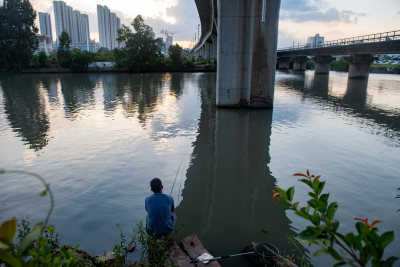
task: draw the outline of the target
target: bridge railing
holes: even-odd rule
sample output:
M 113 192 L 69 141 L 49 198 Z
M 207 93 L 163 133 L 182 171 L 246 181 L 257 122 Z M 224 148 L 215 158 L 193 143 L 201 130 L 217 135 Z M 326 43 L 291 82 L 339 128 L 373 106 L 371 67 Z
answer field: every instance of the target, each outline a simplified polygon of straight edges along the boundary
M 360 36 L 329 41 L 315 44 L 311 44 L 309 43 L 304 45 L 300 45 L 282 48 L 277 51 L 282 52 L 288 51 L 299 50 L 311 49 L 331 47 L 338 46 L 342 46 L 359 44 L 370 43 L 383 42 L 395 40 L 400 40 L 400 30 L 396 30 L 398 31 L 393 31 L 374 34 Z

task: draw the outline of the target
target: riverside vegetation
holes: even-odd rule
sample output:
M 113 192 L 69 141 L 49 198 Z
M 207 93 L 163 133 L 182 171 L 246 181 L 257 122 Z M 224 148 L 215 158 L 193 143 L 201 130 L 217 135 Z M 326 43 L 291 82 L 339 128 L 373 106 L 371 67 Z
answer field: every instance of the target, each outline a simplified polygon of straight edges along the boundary
M 39 179 L 45 188 L 40 194 L 41 197 L 50 196 L 50 208 L 44 221 L 39 221 L 32 228 L 28 218 L 23 218 L 18 221 L 14 218 L 3 221 L 0 227 L 0 263 L 15 267 L 30 266 L 34 267 L 45 266 L 65 267 L 74 266 L 169 266 L 167 251 L 168 247 L 174 236 L 157 240 L 148 234 L 142 222 L 132 229 L 132 233 L 128 238 L 124 233 L 121 226 L 117 225 L 120 230 L 120 239 L 114 242 L 113 256 L 111 260 L 96 258 L 81 250 L 78 250 L 79 246 L 72 247 L 67 245 L 60 246 L 59 238 L 53 225 L 47 225 L 54 206 L 54 199 L 48 183 L 40 176 L 31 172 L 7 170 L 0 170 L 0 175 L 11 173 L 21 173 Z M 305 177 L 299 180 L 308 186 L 311 190 L 308 194 L 311 198 L 304 207 L 299 208 L 299 202 L 293 202 L 295 188 L 293 186 L 286 190 L 277 186 L 273 194 L 272 200 L 280 199 L 279 203 L 311 223 L 306 229 L 300 232 L 296 238 L 290 237 L 288 242 L 296 243 L 297 239 L 310 244 L 316 244 L 322 248 L 315 253 L 317 256 L 324 253 L 331 255 L 337 262 L 335 266 L 347 264 L 353 266 L 392 266 L 399 259 L 395 257 L 383 258 L 385 248 L 394 240 L 394 231 L 388 231 L 380 235 L 377 225 L 382 222 L 378 220 L 370 223 L 367 218 L 356 218 L 356 233 L 351 232 L 343 234 L 338 231 L 339 221 L 334 217 L 339 205 L 335 202 L 328 203 L 329 193 L 322 194 L 325 185 L 325 181 L 320 181 L 320 177 L 312 174 L 307 170 L 306 174 L 297 173 L 293 176 Z M 134 263 L 127 263 L 128 254 L 137 249 L 141 250 L 141 261 Z M 310 266 L 305 255 L 302 255 L 301 266 Z M 395 197 L 400 199 L 400 194 Z
M 392 266 L 399 258 L 393 256 L 383 259 L 385 249 L 394 239 L 394 231 L 388 231 L 379 235 L 377 225 L 383 221 L 377 220 L 369 223 L 368 218 L 354 218 L 355 221 L 356 233 L 351 232 L 347 233 L 340 233 L 338 230 L 340 222 L 334 217 L 338 207 L 337 202 L 329 202 L 329 193 L 322 193 L 326 182 L 320 180 L 321 175 L 312 175 L 307 169 L 306 174 L 300 173 L 293 174 L 294 176 L 301 177 L 299 181 L 305 184 L 311 189 L 308 194 L 311 198 L 307 202 L 307 206 L 299 207 L 299 202 L 293 201 L 295 187 L 293 186 L 285 190 L 277 186 L 273 194 L 272 200 L 279 199 L 279 204 L 283 205 L 286 209 L 291 210 L 297 215 L 305 219 L 312 224 L 298 234 L 298 238 L 305 243 L 318 245 L 320 249 L 314 253 L 317 256 L 323 254 L 327 254 L 333 257 L 337 262 L 335 266 L 345 265 L 358 266 Z
M 36 36 L 38 29 L 35 23 L 37 16 L 29 1 L 21 0 L 4 0 L 3 6 L 0 6 L 0 71 L 17 72 L 29 68 L 46 68 L 56 66 L 70 69 L 75 72 L 86 72 L 90 62 L 106 61 L 115 62 L 116 66 L 115 70 L 137 72 L 191 71 L 195 65 L 205 65 L 205 70 L 215 71 L 217 62 L 198 58 L 185 57 L 188 50 L 185 50 L 177 44 L 168 48 L 168 56 L 164 56 L 161 52 L 163 44 L 162 38 L 156 38 L 152 28 L 144 23 L 143 19 L 139 14 L 131 23 L 132 29 L 124 24 L 118 31 L 118 41 L 124 44 L 123 48 L 118 48 L 110 50 L 104 47 L 95 52 L 82 51 L 76 48 L 71 51 L 71 39 L 67 32 L 61 32 L 59 39 L 59 45 L 57 53 L 48 57 L 45 52 L 34 53 L 38 47 Z

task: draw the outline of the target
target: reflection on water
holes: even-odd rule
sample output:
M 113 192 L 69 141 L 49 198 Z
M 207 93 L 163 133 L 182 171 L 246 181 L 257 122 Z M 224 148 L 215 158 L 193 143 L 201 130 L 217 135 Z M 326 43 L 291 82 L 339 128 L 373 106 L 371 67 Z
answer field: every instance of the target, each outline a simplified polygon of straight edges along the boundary
M 290 222 L 281 206 L 271 202 L 272 192 L 275 185 L 275 180 L 268 167 L 270 160 L 269 150 L 272 119 L 272 110 L 258 110 L 216 109 L 213 102 L 216 93 L 212 90 L 215 79 L 207 80 L 203 79 L 201 85 L 202 110 L 197 138 L 193 145 L 193 151 L 191 163 L 186 176 L 185 188 L 182 192 L 183 199 L 177 209 L 178 223 L 183 223 L 184 227 L 182 237 L 196 232 L 199 237 L 215 255 L 222 255 L 239 252 L 252 241 L 261 242 L 270 242 L 282 248 L 289 249 L 287 243 L 287 234 L 294 235 L 289 226 Z M 222 262 L 231 266 L 244 266 L 249 264 L 245 257 Z M 263 233 L 260 229 L 266 229 L 268 233 Z
M 370 92 L 368 89 L 369 79 L 344 79 L 347 82 L 346 87 L 339 78 L 323 74 L 317 74 L 315 75 L 311 72 L 292 75 L 289 79 L 279 79 L 278 84 L 290 90 L 294 90 L 301 93 L 303 98 L 307 98 L 312 99 L 320 104 L 337 112 L 343 112 L 360 120 L 360 122 L 372 127 L 366 129 L 372 132 L 385 135 L 396 140 L 397 144 L 400 140 L 400 121 L 398 117 L 400 114 L 400 107 L 391 108 L 379 106 L 378 107 L 374 100 L 377 93 L 376 87 L 372 87 Z M 396 91 L 396 83 L 392 83 L 385 89 L 393 92 L 385 92 L 385 101 L 390 102 L 392 97 L 399 99 L 400 92 Z M 344 91 L 344 95 L 339 95 L 331 91 L 336 85 L 331 84 L 338 79 L 340 90 Z M 377 128 L 381 129 L 377 132 Z
M 5 113 L 7 114 L 7 118 L 14 132 L 17 132 L 24 142 L 28 143 L 30 148 L 36 151 L 42 149 L 49 142 L 48 138 L 49 122 L 48 113 L 46 110 L 45 102 L 39 91 L 38 80 L 33 79 L 29 76 L 23 76 L 12 75 L 1 78 L 0 84 L 3 91 Z
M 150 192 L 148 182 L 155 176 L 162 177 L 167 193 L 171 188 L 181 160 L 182 168 L 172 194 L 178 204 L 177 210 L 179 222 L 184 224 L 182 235 L 196 233 L 215 256 L 238 252 L 251 241 L 259 242 L 266 241 L 271 242 L 286 250 L 291 249 L 285 236 L 305 227 L 304 223 L 271 202 L 272 190 L 276 183 L 285 188 L 295 184 L 292 174 L 309 168 L 329 178 L 326 189 L 340 205 L 337 215 L 344 229 L 352 230 L 354 217 L 368 217 L 383 220 L 382 230 L 394 229 L 399 237 L 397 205 L 394 199 L 398 182 L 400 134 L 400 77 L 393 75 L 370 75 L 369 80 L 347 80 L 347 74 L 332 72 L 328 75 L 315 75 L 311 72 L 294 73 L 290 72 L 277 72 L 274 110 L 244 110 L 216 109 L 215 104 L 215 74 L 181 74 L 76 74 L 54 75 L 0 75 L 0 166 L 15 169 L 27 169 L 40 173 L 51 182 L 56 199 L 56 206 L 52 219 L 65 243 L 81 244 L 81 248 L 95 254 L 112 250 L 113 242 L 120 235 L 113 225 L 120 223 L 126 226 L 134 225 L 146 216 L 142 201 Z M 32 195 L 34 185 L 20 177 L 10 177 L 10 183 L 0 179 L 0 213 L 2 218 L 27 214 L 38 220 L 43 206 L 37 205 Z M 245 258 L 233 258 L 223 262 L 227 266 L 242 266 L 248 264 Z M 331 265 L 324 257 L 311 257 L 316 266 Z M 296 188 L 296 196 L 304 201 L 306 194 L 301 187 Z M 388 250 L 391 255 L 400 248 L 400 241 L 396 241 Z

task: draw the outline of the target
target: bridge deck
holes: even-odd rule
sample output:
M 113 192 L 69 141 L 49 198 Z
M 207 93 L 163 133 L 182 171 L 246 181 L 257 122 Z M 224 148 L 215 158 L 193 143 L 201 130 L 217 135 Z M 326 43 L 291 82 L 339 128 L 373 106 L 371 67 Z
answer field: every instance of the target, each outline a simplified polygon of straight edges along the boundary
M 277 52 L 278 57 L 293 56 L 307 56 L 326 55 L 330 55 L 334 56 L 343 55 L 369 54 L 400 54 L 400 40 L 394 40 L 390 41 L 371 43 L 363 43 L 347 45 L 327 47 L 304 49 L 285 50 L 283 51 L 281 50 Z

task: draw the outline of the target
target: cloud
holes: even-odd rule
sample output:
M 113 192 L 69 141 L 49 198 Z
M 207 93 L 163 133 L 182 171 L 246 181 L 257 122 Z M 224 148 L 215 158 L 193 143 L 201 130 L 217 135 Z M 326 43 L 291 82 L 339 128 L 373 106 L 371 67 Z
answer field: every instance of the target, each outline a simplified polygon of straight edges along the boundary
M 346 10 L 339 10 L 335 8 L 330 8 L 326 9 L 326 5 L 325 1 L 314 2 L 310 0 L 282 0 L 281 10 L 280 17 L 281 20 L 289 20 L 300 23 L 305 22 L 339 22 L 347 24 L 357 24 L 359 16 L 367 16 L 363 13 L 356 13 L 352 11 Z

